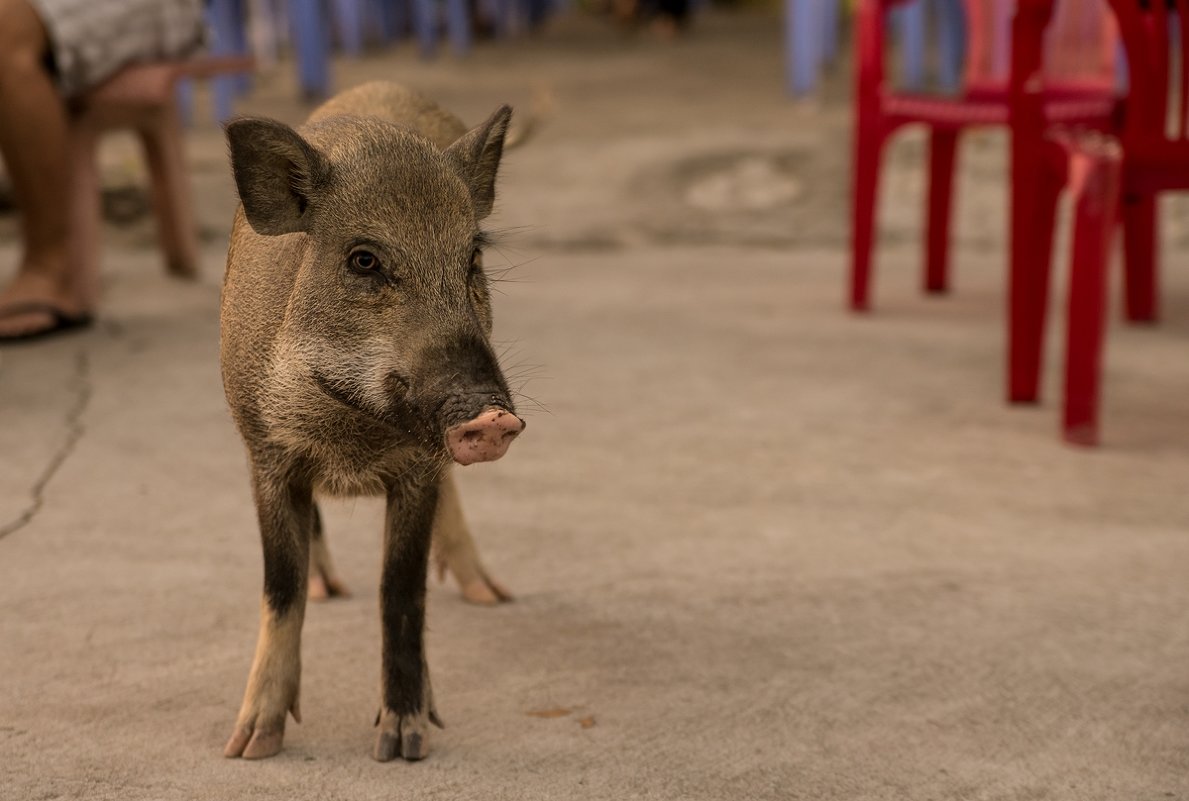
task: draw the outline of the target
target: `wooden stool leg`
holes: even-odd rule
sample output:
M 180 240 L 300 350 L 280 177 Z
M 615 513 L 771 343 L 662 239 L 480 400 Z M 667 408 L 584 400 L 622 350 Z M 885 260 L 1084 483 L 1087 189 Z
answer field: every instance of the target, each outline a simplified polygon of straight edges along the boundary
M 72 121 L 70 133 L 70 152 L 72 175 L 69 201 L 70 205 L 70 240 L 68 252 L 77 295 L 84 308 L 93 309 L 97 306 L 99 291 L 100 244 L 102 220 L 101 211 L 101 190 L 97 160 L 97 133 L 85 121 Z
M 190 278 L 197 276 L 198 254 L 197 232 L 193 216 L 183 149 L 183 134 L 175 109 L 168 107 L 151 122 L 138 130 L 143 144 L 150 173 L 152 199 L 161 246 L 165 254 L 167 270 L 175 276 Z

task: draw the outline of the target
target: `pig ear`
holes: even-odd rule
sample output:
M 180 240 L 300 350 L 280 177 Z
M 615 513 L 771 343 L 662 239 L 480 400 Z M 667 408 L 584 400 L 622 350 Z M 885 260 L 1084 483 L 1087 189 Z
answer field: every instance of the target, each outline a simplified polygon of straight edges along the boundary
M 226 127 L 234 177 L 247 219 L 253 230 L 262 235 L 277 235 L 303 231 L 307 228 L 306 212 L 318 186 L 322 183 L 327 172 L 325 158 L 290 127 L 277 121 L 259 118 L 242 118 L 230 122 Z
M 487 121 L 466 133 L 447 149 L 446 153 L 454 162 L 460 174 L 470 190 L 478 219 L 486 218 L 491 212 L 494 202 L 496 176 L 512 111 L 511 107 L 504 105 L 499 108 Z

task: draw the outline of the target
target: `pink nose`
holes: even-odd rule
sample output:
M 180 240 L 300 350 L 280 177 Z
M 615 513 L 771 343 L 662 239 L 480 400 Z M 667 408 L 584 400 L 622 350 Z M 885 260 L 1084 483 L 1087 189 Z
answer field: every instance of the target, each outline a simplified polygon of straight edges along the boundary
M 486 461 L 492 461 L 502 457 L 515 437 L 524 429 L 525 423 L 513 414 L 504 410 L 491 408 L 485 411 L 474 419 L 450 428 L 446 433 L 447 446 L 455 462 L 464 465 Z

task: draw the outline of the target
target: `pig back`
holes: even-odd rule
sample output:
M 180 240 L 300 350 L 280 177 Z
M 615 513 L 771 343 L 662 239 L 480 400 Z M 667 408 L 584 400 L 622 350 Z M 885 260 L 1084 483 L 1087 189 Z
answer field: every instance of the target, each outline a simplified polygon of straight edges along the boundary
M 348 89 L 327 101 L 312 113 L 307 122 L 312 124 L 340 115 L 378 118 L 412 130 L 427 138 L 440 149 L 446 149 L 467 131 L 466 126 L 454 115 L 442 108 L 429 98 L 413 90 L 393 82 L 373 81 Z

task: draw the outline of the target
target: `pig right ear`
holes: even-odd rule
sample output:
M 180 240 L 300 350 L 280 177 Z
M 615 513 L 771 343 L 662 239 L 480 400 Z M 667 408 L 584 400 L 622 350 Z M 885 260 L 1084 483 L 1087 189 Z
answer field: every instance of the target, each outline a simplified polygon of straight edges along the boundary
M 328 172 L 325 158 L 290 127 L 278 121 L 259 118 L 241 118 L 227 124 L 226 129 L 235 181 L 249 223 L 255 232 L 264 235 L 279 235 L 307 230 L 307 210 L 318 188 Z

